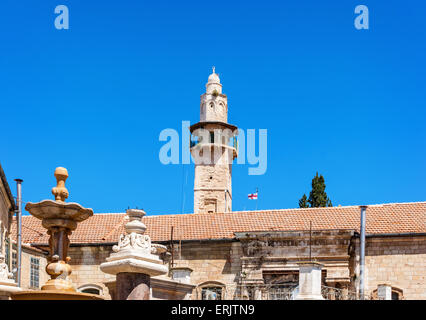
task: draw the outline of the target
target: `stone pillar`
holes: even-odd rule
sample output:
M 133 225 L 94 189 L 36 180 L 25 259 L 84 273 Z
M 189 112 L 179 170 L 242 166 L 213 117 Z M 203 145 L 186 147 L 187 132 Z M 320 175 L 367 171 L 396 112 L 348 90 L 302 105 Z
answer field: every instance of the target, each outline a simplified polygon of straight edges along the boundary
M 378 287 L 377 292 L 377 296 L 379 300 L 392 300 L 392 290 L 391 285 L 387 284 L 379 284 Z
M 118 273 L 116 277 L 116 290 L 117 300 L 150 300 L 150 276 L 146 274 L 138 273 L 130 273 L 124 272 L 122 273 Z
M 152 244 L 149 236 L 144 234 L 147 227 L 140 221 L 145 214 L 144 210 L 130 209 L 126 211 L 130 221 L 125 224 L 126 234 L 121 235 L 117 245 L 113 247 L 113 252 L 99 268 L 106 273 L 116 275 L 116 290 L 115 295 L 117 300 L 149 300 L 151 294 L 150 277 L 166 274 L 168 272 L 168 268 L 159 257 L 166 255 L 166 247 L 158 244 Z
M 260 287 L 256 287 L 254 291 L 254 300 L 262 300 L 262 291 Z
M 348 283 L 345 283 L 341 284 L 342 295 L 341 296 L 341 300 L 349 300 L 349 285 Z
M 321 276 L 322 264 L 314 262 L 303 262 L 299 264 L 299 292 L 295 300 L 324 300 L 321 294 Z
M 193 270 L 191 268 L 183 267 L 175 267 L 170 270 L 171 276 L 172 279 L 182 283 L 189 284 L 190 284 L 190 277 Z

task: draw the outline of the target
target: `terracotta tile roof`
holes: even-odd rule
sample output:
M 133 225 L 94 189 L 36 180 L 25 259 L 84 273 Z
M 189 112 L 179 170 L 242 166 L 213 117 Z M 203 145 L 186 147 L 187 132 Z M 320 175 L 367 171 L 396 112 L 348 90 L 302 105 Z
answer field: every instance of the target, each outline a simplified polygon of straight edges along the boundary
M 151 237 L 153 241 L 169 241 L 171 228 L 174 225 L 174 239 L 189 240 L 214 239 L 234 239 L 234 232 L 259 231 L 292 231 L 309 229 L 309 221 L 312 221 L 312 230 L 329 230 L 346 229 L 359 231 L 360 215 L 360 210 L 358 206 L 340 207 L 251 211 L 209 214 L 188 214 L 145 216 L 142 221 L 147 225 L 147 232 Z M 367 210 L 367 234 L 402 233 L 426 233 L 426 202 L 418 202 L 414 203 L 402 203 L 370 205 Z M 119 235 L 124 232 L 123 223 L 126 216 L 124 213 L 111 213 L 107 214 L 97 214 L 80 224 L 71 236 L 71 243 L 106 243 L 117 242 Z M 31 216 L 23 216 L 23 243 L 47 243 L 48 237 L 39 220 Z M 13 226 L 13 235 L 15 227 Z

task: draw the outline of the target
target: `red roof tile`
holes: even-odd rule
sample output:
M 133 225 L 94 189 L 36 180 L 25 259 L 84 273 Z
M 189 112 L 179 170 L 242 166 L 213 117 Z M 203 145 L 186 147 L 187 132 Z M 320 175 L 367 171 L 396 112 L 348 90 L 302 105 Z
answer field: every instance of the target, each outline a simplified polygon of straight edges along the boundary
M 347 229 L 359 231 L 360 217 L 360 208 L 356 206 L 341 207 L 248 211 L 208 214 L 188 214 L 145 216 L 143 220 L 147 227 L 147 232 L 151 237 L 153 241 L 166 241 L 170 240 L 171 227 L 174 226 L 174 240 L 229 239 L 234 238 L 234 232 L 259 231 L 292 231 L 309 229 L 309 222 L 312 221 L 312 230 L 318 230 Z M 401 203 L 374 205 L 368 206 L 366 222 L 367 234 L 402 233 L 426 233 L 426 202 L 417 202 L 415 203 Z M 106 243 L 117 242 L 119 235 L 124 232 L 123 223 L 126 216 L 124 213 L 111 213 L 107 214 L 96 214 L 80 224 L 70 237 L 71 243 Z M 22 236 L 24 243 L 47 243 L 47 235 L 39 220 L 31 216 L 23 216 Z M 15 224 L 12 231 L 15 235 Z

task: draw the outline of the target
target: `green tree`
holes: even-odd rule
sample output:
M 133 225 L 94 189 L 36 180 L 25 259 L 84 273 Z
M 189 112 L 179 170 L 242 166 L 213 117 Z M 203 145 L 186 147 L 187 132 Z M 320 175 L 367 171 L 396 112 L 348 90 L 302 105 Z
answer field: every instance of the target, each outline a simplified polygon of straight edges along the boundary
M 318 171 L 315 176 L 312 180 L 312 189 L 309 195 L 309 197 L 307 200 L 305 193 L 299 201 L 299 207 L 302 208 L 313 207 L 311 208 L 318 207 L 332 207 L 332 203 L 325 191 L 326 186 L 324 178 L 322 175 L 318 175 Z
M 299 201 L 299 207 L 302 208 L 308 208 L 309 206 L 308 199 L 305 193 Z

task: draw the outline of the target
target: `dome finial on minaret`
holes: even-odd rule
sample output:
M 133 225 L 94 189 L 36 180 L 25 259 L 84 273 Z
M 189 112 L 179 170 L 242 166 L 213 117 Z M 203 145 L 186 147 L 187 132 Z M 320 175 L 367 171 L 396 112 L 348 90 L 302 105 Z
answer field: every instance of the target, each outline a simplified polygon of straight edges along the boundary
M 208 78 L 208 82 L 207 85 L 214 84 L 220 85 L 220 80 L 219 75 L 215 73 L 215 66 L 213 66 L 212 69 L 212 74 L 210 74 Z M 217 89 L 216 87 L 215 89 Z

